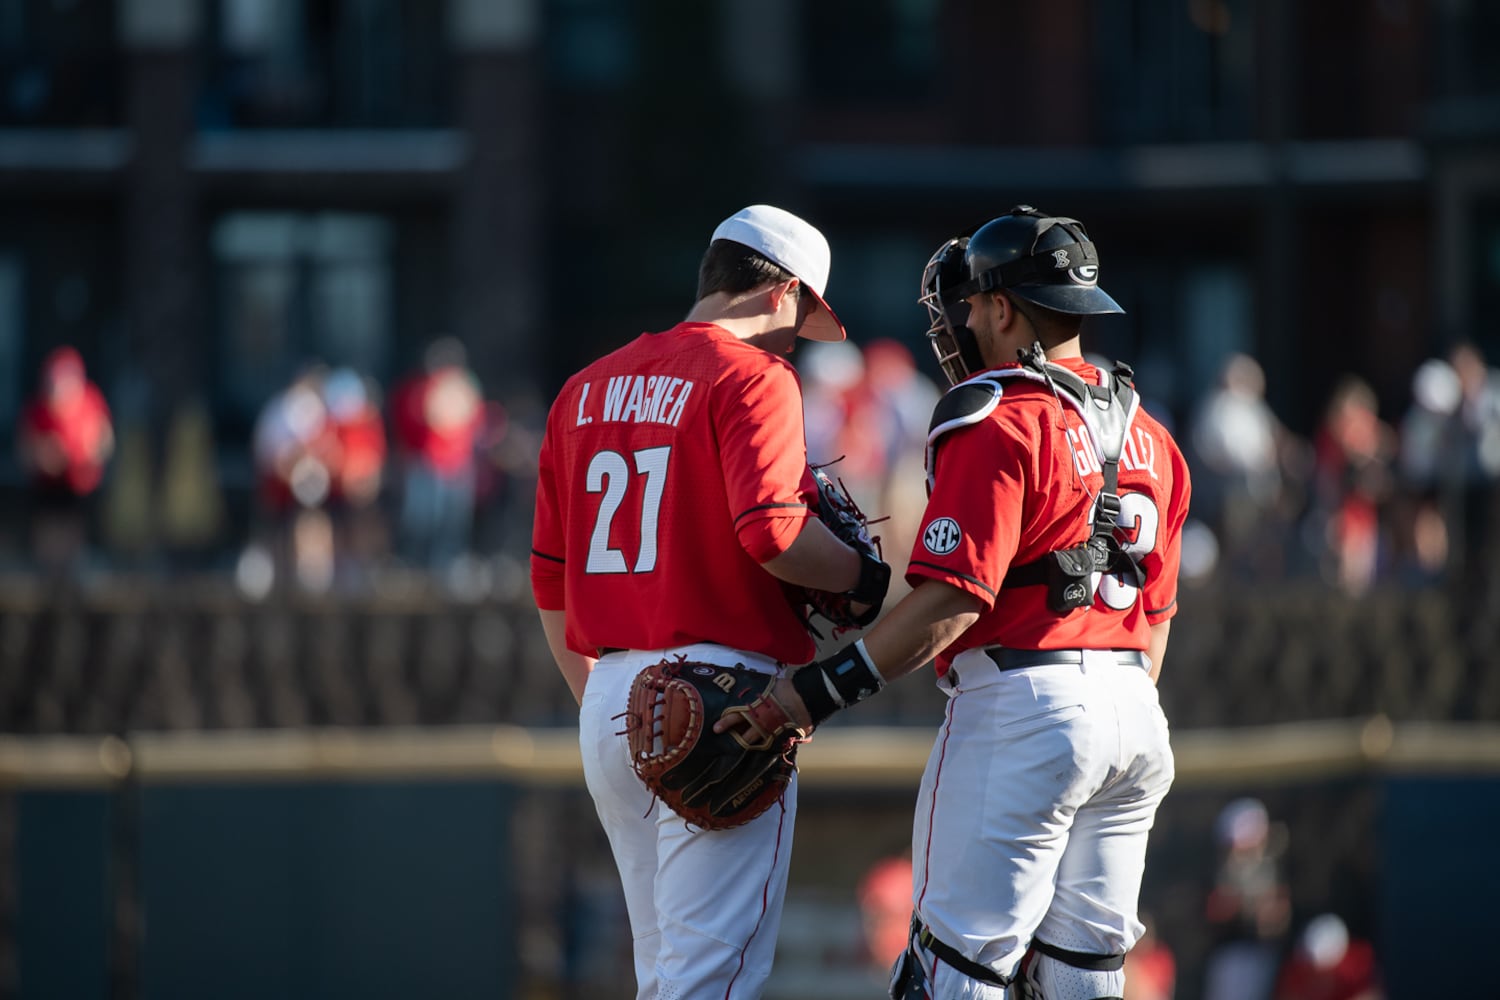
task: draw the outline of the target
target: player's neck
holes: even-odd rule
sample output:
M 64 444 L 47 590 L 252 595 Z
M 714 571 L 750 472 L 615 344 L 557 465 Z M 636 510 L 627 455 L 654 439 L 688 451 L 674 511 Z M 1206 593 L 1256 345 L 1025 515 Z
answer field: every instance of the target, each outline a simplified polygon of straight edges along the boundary
M 683 320 L 689 323 L 706 323 L 716 325 L 742 340 L 749 339 L 765 332 L 769 325 L 764 299 L 760 294 L 752 293 L 732 296 L 721 292 L 707 296 L 696 303 Z

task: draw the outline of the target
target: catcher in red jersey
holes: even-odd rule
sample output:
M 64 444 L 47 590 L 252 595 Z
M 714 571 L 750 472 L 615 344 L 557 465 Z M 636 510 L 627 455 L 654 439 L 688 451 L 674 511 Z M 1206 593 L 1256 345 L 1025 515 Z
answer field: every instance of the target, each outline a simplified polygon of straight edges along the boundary
M 776 693 L 799 724 L 809 728 L 932 660 L 950 701 L 919 790 L 914 827 L 913 923 L 909 948 L 892 971 L 891 996 L 900 1000 L 1000 1000 L 1004 997 L 1097 1000 L 1123 996 L 1123 957 L 1144 930 L 1136 912 L 1149 830 L 1175 773 L 1167 726 L 1156 691 L 1175 605 L 1181 531 L 1191 495 L 1187 467 L 1171 435 L 1139 407 L 1128 366 L 1099 369 L 1081 357 L 1082 317 L 1123 311 L 1098 285 L 1098 253 L 1081 224 L 1022 205 L 941 247 L 924 269 L 921 298 L 932 320 L 928 337 L 952 386 L 935 409 L 927 443 L 928 502 L 906 576 L 913 589 L 860 640 L 778 682 Z
M 795 773 L 774 805 L 732 829 L 706 829 L 672 812 L 647 789 L 635 772 L 628 734 L 650 720 L 630 719 L 632 682 L 643 669 L 667 660 L 688 665 L 681 675 L 728 675 L 722 668 L 742 667 L 765 674 L 767 686 L 789 665 L 809 662 L 816 648 L 783 585 L 847 593 L 859 608 L 878 607 L 888 583 L 889 567 L 837 540 L 808 505 L 818 493 L 807 465 L 800 384 L 787 358 L 799 337 L 838 341 L 846 334 L 822 297 L 831 261 L 827 242 L 814 226 L 779 208 L 754 204 L 720 223 L 700 264 L 696 303 L 683 322 L 665 331 L 643 334 L 569 378 L 551 408 L 541 450 L 531 565 L 533 591 L 552 654 L 580 706 L 580 742 L 586 780 L 620 871 L 632 933 L 639 998 L 759 998 L 770 970 L 786 885 L 796 803 Z

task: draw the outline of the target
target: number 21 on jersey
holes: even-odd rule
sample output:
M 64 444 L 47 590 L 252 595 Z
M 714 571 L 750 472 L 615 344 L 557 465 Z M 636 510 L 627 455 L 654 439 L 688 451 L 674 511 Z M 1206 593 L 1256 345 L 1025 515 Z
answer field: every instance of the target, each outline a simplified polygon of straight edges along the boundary
M 671 446 L 661 446 L 634 451 L 630 460 L 618 451 L 600 450 L 589 462 L 584 483 L 589 494 L 602 494 L 591 535 L 585 571 L 592 574 L 645 573 L 654 570 L 657 557 L 657 538 L 659 513 L 665 485 Z M 637 487 L 642 490 L 637 555 L 633 568 L 628 568 L 624 550 L 610 546 L 612 528 L 628 491 Z M 643 477 L 644 482 L 637 485 L 637 479 Z

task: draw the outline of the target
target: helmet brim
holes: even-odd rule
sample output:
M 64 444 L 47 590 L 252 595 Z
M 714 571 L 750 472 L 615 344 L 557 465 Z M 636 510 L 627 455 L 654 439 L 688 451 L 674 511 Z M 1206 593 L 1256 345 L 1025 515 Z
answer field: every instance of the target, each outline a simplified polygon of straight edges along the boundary
M 1125 310 L 1108 294 L 1096 286 L 1086 286 L 1067 284 L 1029 284 L 1003 288 L 1006 292 L 1056 312 L 1074 315 L 1124 314 Z

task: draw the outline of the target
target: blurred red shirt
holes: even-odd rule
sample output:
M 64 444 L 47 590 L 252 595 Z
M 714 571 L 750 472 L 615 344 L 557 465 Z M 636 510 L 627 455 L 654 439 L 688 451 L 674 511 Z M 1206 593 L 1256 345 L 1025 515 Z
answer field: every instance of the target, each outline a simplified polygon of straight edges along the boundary
M 450 366 L 411 377 L 396 388 L 392 400 L 393 431 L 404 455 L 418 457 L 435 471 L 444 476 L 457 475 L 472 466 L 476 441 L 483 424 L 483 402 L 473 376 L 463 368 Z
M 42 391 L 24 408 L 19 429 L 21 451 L 36 484 L 53 489 L 61 488 L 81 497 L 93 492 L 100 485 L 113 445 L 111 415 L 101 391 L 86 377 L 81 356 L 71 347 L 55 349 L 44 362 Z

